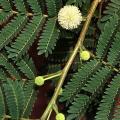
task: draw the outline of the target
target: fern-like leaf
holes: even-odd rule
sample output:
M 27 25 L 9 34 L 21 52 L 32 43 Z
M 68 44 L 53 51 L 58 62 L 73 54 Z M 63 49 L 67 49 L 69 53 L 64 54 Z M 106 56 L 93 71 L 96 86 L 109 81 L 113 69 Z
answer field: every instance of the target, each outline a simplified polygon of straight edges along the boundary
M 68 83 L 65 87 L 65 90 L 64 88 L 62 96 L 60 100 L 61 102 L 62 100 L 62 102 L 67 100 L 68 101 L 72 101 L 75 96 L 79 93 L 82 88 L 86 83 L 91 75 L 92 74 L 102 65 L 96 60 L 93 60 L 89 62 L 82 66 L 78 71 Z
M 17 62 L 17 65 L 21 71 L 22 72 L 30 79 L 34 79 L 35 77 L 36 72 L 35 71 L 35 67 L 33 63 L 32 59 L 28 59 L 30 58 L 26 59 L 28 60 L 22 59 L 21 60 Z
M 80 116 L 82 116 L 82 114 L 86 112 L 86 110 L 88 107 L 91 100 L 89 99 L 91 98 L 86 95 L 80 94 L 78 95 L 77 95 L 75 99 L 74 100 L 74 101 L 70 107 L 68 111 L 69 115 L 67 116 L 67 120 L 73 120 L 80 119 Z
M 0 120 L 4 120 L 5 112 L 5 106 L 4 97 L 1 87 L 0 88 Z
M 16 79 L 13 83 L 13 86 L 15 89 L 16 94 L 18 101 L 19 115 L 21 116 L 23 109 L 24 109 L 25 99 L 24 91 L 22 87 L 18 81 Z
M 68 0 L 67 2 L 68 6 L 70 4 L 75 4 L 77 6 L 81 7 L 84 2 L 85 4 L 87 0 Z
M 22 113 L 22 117 L 24 118 L 28 118 L 31 113 L 32 109 L 33 106 L 36 99 L 36 90 L 35 92 L 34 88 L 33 84 L 34 86 L 33 81 L 29 81 L 27 82 L 29 83 L 25 84 L 24 89 L 25 99 L 25 103 L 24 108 Z
M 101 19 L 101 21 L 105 21 L 109 20 L 110 16 L 113 16 L 115 14 L 120 14 L 120 1 L 118 0 L 109 0 L 111 1 L 107 4 L 109 5 L 107 6 L 105 11 L 104 12 L 105 16 Z
M 7 79 L 6 75 L 3 70 L 3 69 L 0 69 L 0 84 L 2 80 L 2 82 L 5 82 Z
M 115 107 L 114 116 L 113 114 L 113 119 L 111 120 L 119 120 L 120 118 L 120 105 L 118 105 Z
M 6 22 L 9 18 L 9 17 L 13 15 L 13 13 L 11 12 L 0 12 L 0 25 L 1 25 Z
M 49 17 L 53 17 L 57 15 L 56 4 L 55 0 L 46 0 L 46 3 L 48 14 Z
M 118 32 L 115 37 L 114 40 L 114 41 L 110 49 L 108 56 L 108 62 L 112 65 L 116 65 L 118 63 L 119 59 L 117 58 L 120 58 L 120 32 Z
M 37 0 L 29 0 L 27 1 L 28 3 L 31 7 L 34 13 L 42 14 L 40 13 L 42 13 L 41 10 L 40 5 L 39 5 Z
M 56 44 L 57 40 L 59 36 L 59 31 L 56 27 L 56 19 L 54 18 L 50 18 L 47 22 L 44 30 L 41 36 L 41 38 L 38 44 L 38 51 L 39 49 L 38 55 L 40 55 L 44 53 L 46 57 L 47 57 L 49 53 L 52 53 L 52 51 L 54 48 Z
M 4 92 L 5 92 L 6 100 L 8 107 L 8 109 L 12 118 L 13 119 L 14 119 L 18 120 L 19 118 L 19 108 L 18 103 L 19 105 L 17 95 L 18 94 L 20 93 L 16 93 L 16 89 L 15 89 L 13 84 L 14 84 L 12 80 L 8 79 L 6 84 L 3 84 Z
M 14 3 L 16 7 L 19 12 L 25 13 L 26 11 L 24 0 L 13 0 Z
M 58 13 L 63 4 L 62 0 L 55 0 L 56 8 L 56 9 Z
M 102 100 L 100 105 L 98 109 L 100 111 L 98 111 L 96 116 L 95 119 L 96 120 L 109 120 L 110 118 L 110 114 L 113 107 L 116 96 L 117 95 L 120 88 L 120 74 L 118 74 L 113 80 L 111 83 L 111 86 L 110 84 L 108 89 L 107 87 L 107 89 L 104 96 L 103 95 L 103 100 Z
M 2 7 L 4 11 L 10 11 L 11 10 L 11 6 L 8 0 L 0 0 L 0 4 Z
M 84 90 L 93 94 L 97 92 L 98 90 L 99 92 L 99 90 L 102 86 L 103 85 L 107 82 L 107 78 L 109 78 L 109 76 L 110 76 L 112 72 L 111 71 L 108 67 L 103 67 L 97 71 L 90 79 L 90 81 L 88 81 L 88 82 L 84 88 Z
M 108 49 L 108 46 L 112 39 L 111 38 L 115 30 L 117 25 L 118 25 L 118 19 L 119 19 L 118 15 L 115 14 L 113 17 L 111 17 L 109 21 L 107 21 L 104 27 L 104 30 L 103 30 L 101 35 L 100 36 L 97 47 L 97 55 L 100 59 L 101 58 L 105 57 L 107 49 Z
M 0 31 L 0 50 L 10 42 L 11 42 L 11 40 L 18 34 L 16 33 L 20 33 L 18 32 L 23 28 L 27 21 L 27 17 L 25 16 L 18 15 L 18 16 L 14 18 L 15 19 L 11 21 L 8 25 L 3 28 L 5 29 L 2 29 L 1 33 Z
M 4 67 L 8 72 L 11 76 L 12 77 L 15 79 L 20 79 L 21 78 L 18 72 L 15 68 L 8 60 L 6 56 L 2 54 L 0 54 L 0 65 Z
M 8 57 L 13 59 L 17 59 L 16 60 L 20 58 L 21 58 L 22 55 L 25 54 L 34 41 L 34 40 L 36 37 L 38 33 L 41 29 L 41 27 L 43 24 L 42 25 L 44 18 L 44 16 L 34 16 L 31 22 L 31 23 L 28 24 L 24 30 L 17 38 L 14 43 L 12 43 L 11 47 L 6 47 L 7 50 L 9 54 Z

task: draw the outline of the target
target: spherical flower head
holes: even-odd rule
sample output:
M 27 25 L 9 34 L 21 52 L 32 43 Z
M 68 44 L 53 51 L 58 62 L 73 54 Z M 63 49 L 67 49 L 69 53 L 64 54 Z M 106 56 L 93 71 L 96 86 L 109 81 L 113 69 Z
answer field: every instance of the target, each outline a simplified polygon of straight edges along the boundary
M 45 80 L 44 79 L 42 76 L 39 76 L 35 78 L 35 84 L 39 86 L 42 86 L 43 85 Z
M 89 51 L 82 51 L 80 54 L 81 59 L 85 61 L 89 60 L 90 59 L 90 55 Z
M 71 30 L 77 28 L 80 24 L 82 20 L 82 15 L 78 7 L 77 7 L 73 5 L 67 5 L 62 8 L 60 10 L 58 14 L 58 21 L 61 26 L 66 29 Z
M 56 116 L 56 120 L 65 120 L 65 117 L 63 113 L 58 113 Z

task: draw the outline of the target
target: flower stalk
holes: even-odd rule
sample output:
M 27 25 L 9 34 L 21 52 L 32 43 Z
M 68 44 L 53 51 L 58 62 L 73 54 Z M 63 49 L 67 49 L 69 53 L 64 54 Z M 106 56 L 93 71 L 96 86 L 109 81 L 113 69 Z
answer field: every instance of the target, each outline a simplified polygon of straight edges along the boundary
M 39 86 L 45 85 L 44 84 L 46 80 L 50 80 L 57 77 L 61 75 L 62 71 L 58 71 L 58 72 L 47 75 L 43 76 L 37 76 L 35 79 L 35 84 Z
M 47 80 L 58 77 L 62 74 L 62 71 L 61 70 L 59 71 L 58 72 L 47 75 L 45 75 L 43 76 L 44 80 Z
M 79 49 L 83 44 L 83 42 L 85 38 L 86 33 L 90 24 L 91 20 L 98 5 L 100 1 L 101 0 L 94 0 L 89 11 L 85 22 L 79 37 L 73 52 L 72 53 L 62 72 L 61 78 L 60 79 L 56 88 L 56 91 L 54 93 L 52 98 L 43 114 L 41 118 L 39 119 L 42 120 L 46 120 L 47 117 L 50 111 L 53 107 L 54 103 L 56 103 L 57 98 L 59 94 L 59 92 L 62 86 L 65 79 L 70 68 L 72 63 L 73 63 L 74 59 L 76 56 L 79 50 Z

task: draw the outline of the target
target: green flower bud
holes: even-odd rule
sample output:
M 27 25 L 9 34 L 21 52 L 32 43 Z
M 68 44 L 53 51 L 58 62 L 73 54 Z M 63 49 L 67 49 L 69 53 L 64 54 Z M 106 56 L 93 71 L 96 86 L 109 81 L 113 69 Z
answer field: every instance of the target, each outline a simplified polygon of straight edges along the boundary
M 43 77 L 41 76 L 39 76 L 35 78 L 35 84 L 39 86 L 42 86 L 43 85 L 45 81 Z
M 56 120 L 65 120 L 65 117 L 63 113 L 58 113 L 56 116 Z
M 85 61 L 89 60 L 90 59 L 90 55 L 89 51 L 82 51 L 80 54 L 81 59 Z

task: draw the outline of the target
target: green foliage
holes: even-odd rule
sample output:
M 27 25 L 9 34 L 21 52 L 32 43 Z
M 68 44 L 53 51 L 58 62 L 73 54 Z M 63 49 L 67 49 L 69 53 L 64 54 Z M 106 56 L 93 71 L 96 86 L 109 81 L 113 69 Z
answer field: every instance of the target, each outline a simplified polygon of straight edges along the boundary
M 13 64 L 10 63 L 8 59 L 7 59 L 5 55 L 1 54 L 0 55 L 0 65 L 4 67 L 10 75 L 16 79 L 20 79 L 20 76 L 18 72 L 13 65 Z
M 118 74 L 113 80 L 107 89 L 106 88 L 105 95 L 104 94 L 103 98 L 100 105 L 98 109 L 100 111 L 98 111 L 96 116 L 95 119 L 98 120 L 109 120 L 110 117 L 111 119 L 111 113 L 113 110 L 114 103 L 118 93 L 120 88 L 120 74 Z
M 0 14 L 0 21 L 2 25 L 6 20 L 7 22 L 7 19 L 13 14 L 10 12 L 5 13 L 7 12 L 0 12 L 1 16 Z
M 41 12 L 42 14 L 41 9 L 39 5 L 37 0 L 29 0 L 27 1 L 31 8 L 34 13 L 38 13 L 41 14 Z
M 113 1 L 118 12 L 114 12 L 114 14 L 108 15 L 105 16 L 107 21 L 106 22 L 105 21 L 103 26 L 101 26 L 103 31 L 101 31 L 100 38 L 99 36 L 96 52 L 97 58 L 96 62 L 99 61 L 99 67 L 96 66 L 97 69 L 93 71 L 93 67 L 92 63 L 90 68 L 89 63 L 89 62 L 84 64 L 73 77 L 67 84 L 63 90 L 63 93 L 61 97 L 60 101 L 67 101 L 67 103 L 71 102 L 73 104 L 69 107 L 67 120 L 79 120 L 82 115 L 86 113 L 92 101 L 95 100 L 98 95 L 102 93 L 107 84 L 109 88 L 107 92 L 104 93 L 107 95 L 103 95 L 103 99 L 101 104 L 100 102 L 100 107 L 97 109 L 99 110 L 96 116 L 96 120 L 104 120 L 113 119 L 117 120 L 120 118 L 119 115 L 119 106 L 115 107 L 118 109 L 114 111 L 114 107 L 115 101 L 117 98 L 119 94 L 119 88 L 120 90 L 119 81 L 119 75 L 112 79 L 112 85 L 109 86 L 108 80 L 111 79 L 111 75 L 113 74 L 113 70 L 112 68 L 119 63 L 120 54 L 119 45 L 120 44 L 119 39 L 119 13 L 119 9 L 120 7 L 116 7 L 119 3 L 119 1 L 117 5 L 117 1 L 112 0 L 112 3 Z M 102 62 L 107 55 L 107 59 L 108 63 L 104 63 Z M 108 9 L 110 9 L 111 5 L 110 4 L 114 4 L 110 3 L 107 8 Z M 106 14 L 110 14 L 110 12 L 106 12 Z
M 56 7 L 56 11 L 59 12 L 59 10 L 62 6 L 63 4 L 62 0 L 55 0 Z
M 6 79 L 5 83 L 2 86 L 3 89 L 0 89 L 0 117 L 1 119 L 5 117 L 6 113 L 5 108 L 6 107 L 5 102 L 7 103 L 7 106 L 12 119 L 19 120 L 17 119 L 24 117 L 22 116 L 26 116 L 26 118 L 30 115 L 34 101 L 35 101 L 36 95 L 35 90 L 33 88 L 33 82 L 30 81 L 23 85 L 19 82 L 21 81 L 16 80 L 14 81 L 10 79 Z M 5 94 L 5 99 L 4 101 L 4 97 L 3 90 Z
M 27 57 L 25 59 L 21 59 L 21 61 L 15 64 L 11 63 L 5 55 L 1 54 L 0 55 L 0 66 L 2 66 L 2 68 L 0 70 L 0 80 L 2 90 L 1 88 L 0 92 L 0 118 L 2 119 L 8 113 L 4 113 L 7 112 L 3 109 L 8 109 L 11 116 L 11 118 L 16 120 L 22 117 L 23 116 L 26 116 L 27 119 L 31 113 L 32 107 L 35 101 L 36 97 L 36 92 L 33 87 L 34 83 L 33 80 L 32 81 L 30 80 L 26 82 L 26 79 L 22 80 L 21 77 L 24 75 L 20 73 L 23 72 L 29 79 L 33 79 L 35 78 L 35 74 L 36 74 L 34 69 L 34 65 L 32 59 Z M 18 65 L 18 69 L 17 69 L 14 67 Z M 7 77 L 11 77 L 13 79 L 11 79 Z M 21 72 L 18 71 L 19 68 Z M 5 103 L 7 103 L 7 105 L 6 107 Z M 15 81 L 11 80 L 14 79 L 15 79 Z M 8 74 L 9 72 L 10 76 Z M 25 113 L 25 115 L 23 114 Z M 4 103 L 4 106 L 3 104 Z M 24 113 L 23 112 L 24 110 Z
M 32 60 L 32 58 L 26 57 L 23 59 L 22 59 L 15 64 L 14 63 L 9 61 L 10 60 L 6 57 L 7 56 L 1 53 L 0 56 L 0 66 L 5 69 L 6 72 L 10 74 L 6 77 L 10 76 L 9 75 L 14 79 L 21 79 L 22 75 L 20 74 L 22 73 L 29 79 L 34 79 L 36 75 L 36 72 L 34 64 Z M 1 72 L 1 76 L 4 76 L 2 73 L 4 72 Z M 18 66 L 17 68 L 16 70 L 16 66 Z M 19 71 L 20 69 L 21 73 Z M 3 78 L 5 77 L 1 77 Z
M 74 99 L 74 102 L 72 102 L 72 107 L 71 105 L 68 111 L 69 115 L 68 114 L 67 120 L 72 120 L 79 119 L 79 116 L 83 116 L 82 115 L 86 110 L 88 108 L 88 104 L 89 104 L 91 100 L 89 96 L 81 94 L 77 94 L 79 95 L 75 97 L 77 98 Z
M 119 120 L 120 118 L 120 106 L 116 106 L 115 108 L 115 110 L 116 108 L 115 113 L 113 117 L 113 120 Z
M 56 44 L 57 40 L 59 36 L 59 31 L 56 27 L 56 19 L 54 18 L 50 18 L 47 22 L 43 32 L 41 36 L 41 38 L 38 45 L 38 51 L 39 49 L 38 55 L 40 55 L 44 53 L 46 57 L 47 57 L 49 53 L 52 53 L 52 51 L 54 48 Z
M 35 67 L 33 63 L 32 59 L 29 59 L 28 57 L 24 59 L 22 59 L 16 63 L 18 67 L 19 70 L 20 68 L 20 71 L 26 75 L 28 79 L 34 79 L 36 74 Z
M 26 10 L 25 5 L 23 0 L 19 0 L 18 2 L 18 0 L 14 0 L 13 2 L 15 5 L 15 6 L 19 12 L 23 13 L 27 11 Z
M 77 6 L 81 7 L 83 3 L 86 3 L 87 2 L 87 0 L 68 0 L 67 3 L 69 5 L 69 4 L 75 4 Z M 89 1 L 89 0 L 88 1 Z
M 0 119 L 3 120 L 5 115 L 5 106 L 4 97 L 0 86 Z
M 53 17 L 57 15 L 56 4 L 55 0 L 46 0 L 46 3 L 48 15 L 49 17 Z
M 108 57 L 108 62 L 112 65 L 117 65 L 117 64 L 119 61 L 119 59 L 118 59 L 120 55 L 120 46 L 119 48 L 120 44 L 120 32 L 117 32 L 115 36 L 114 40 L 109 52 Z
M 36 92 L 33 87 L 33 81 L 29 81 L 26 85 L 25 83 L 23 90 L 24 88 L 25 101 L 24 108 L 22 112 L 21 116 L 25 118 L 29 118 L 30 112 L 31 114 L 32 108 L 33 107 L 36 97 Z
M 115 15 L 111 17 L 109 21 L 107 21 L 104 27 L 102 34 L 100 36 L 97 47 L 97 55 L 100 59 L 101 57 L 104 58 L 105 57 L 107 50 L 109 47 L 110 42 L 112 42 L 112 38 L 115 31 L 116 27 L 118 24 L 118 15 L 115 14 Z
M 33 81 L 37 74 L 36 69 L 32 60 L 32 58 L 26 57 L 25 56 L 32 44 L 36 42 L 36 38 L 40 37 L 41 39 L 38 44 L 39 52 L 43 50 L 42 54 L 48 55 L 54 49 L 59 36 L 59 31 L 57 27 L 56 20 L 56 18 L 51 18 L 56 16 L 58 12 L 62 5 L 62 1 L 50 0 L 52 1 L 45 1 L 47 9 L 48 14 L 44 13 L 43 8 L 41 11 L 41 3 L 37 0 L 26 0 L 28 1 L 23 0 L 17 1 L 19 0 L 14 0 L 6 1 L 0 0 L 0 6 L 2 9 L 0 17 L 0 20 L 2 27 L 0 34 L 0 82 L 1 86 L 0 93 L 0 119 L 4 119 L 5 115 L 9 114 L 11 118 L 16 120 L 22 118 L 28 118 L 31 113 L 32 109 L 32 107 L 36 99 L 36 92 L 34 89 L 34 81 Z M 43 28 L 44 24 L 45 26 L 43 31 Z M 9 109 L 6 112 L 5 109 Z M 42 31 L 42 35 L 40 34 Z M 44 45 L 41 43 L 45 43 Z M 5 105 L 7 102 L 7 106 Z M 48 17 L 48 19 L 45 18 Z
M 110 21 L 108 20 L 113 16 L 115 15 L 113 14 L 117 14 L 119 17 L 120 13 L 120 1 L 118 0 L 110 0 L 110 2 L 105 1 L 108 3 L 108 4 L 103 12 L 104 13 L 104 17 L 103 15 L 102 17 L 99 21 L 98 24 L 100 29 L 103 30 L 103 27 L 106 21 Z M 100 23 L 99 24 L 99 22 L 100 22 Z
M 82 12 L 82 15 L 86 16 L 88 9 L 90 5 L 90 0 L 23 0 L 0 0 L 0 23 L 1 27 L 0 36 L 0 120 L 4 120 L 7 114 L 13 120 L 18 120 L 22 118 L 29 119 L 36 97 L 37 93 L 34 87 L 34 80 L 38 73 L 35 67 L 34 60 L 39 56 L 41 55 L 46 57 L 46 65 L 42 65 L 47 69 L 43 69 L 42 73 L 51 73 L 56 72 L 61 70 L 66 63 L 72 52 L 77 40 L 83 24 L 77 29 L 70 31 L 62 29 L 58 23 L 57 19 L 57 15 L 59 11 L 64 5 L 69 4 L 75 5 L 79 7 Z M 59 101 L 66 103 L 68 108 L 67 113 L 67 120 L 78 120 L 94 107 L 91 103 L 99 104 L 98 111 L 95 118 L 97 120 L 120 120 L 120 107 L 116 105 L 116 101 L 120 93 L 120 74 L 119 76 L 120 57 L 120 0 L 106 0 L 105 9 L 101 15 L 99 8 L 96 11 L 96 13 L 93 18 L 86 36 L 83 48 L 88 48 L 97 57 L 93 57 L 90 61 L 86 62 L 81 61 L 78 54 L 76 57 L 69 71 L 62 94 Z M 98 99 L 98 95 L 102 97 L 102 100 Z M 51 85 L 56 85 L 56 80 L 53 84 Z M 32 60 L 33 55 L 36 58 Z M 99 101 L 98 103 L 95 101 Z
M 11 42 L 12 39 L 19 33 L 26 23 L 27 22 L 27 18 L 28 17 L 19 15 L 15 17 L 14 20 L 13 20 L 8 24 L 6 24 L 8 25 L 4 27 L 0 33 L 0 50 L 10 42 Z
M 111 15 L 112 17 L 115 13 L 116 14 L 120 15 L 120 1 L 118 0 L 110 0 L 110 2 L 106 8 L 106 10 L 104 10 L 104 14 L 106 15 L 102 18 L 102 21 L 105 21 L 109 19 Z
M 44 18 L 43 16 L 34 16 L 30 23 L 27 25 L 23 32 L 19 35 L 14 43 L 12 43 L 11 47 L 6 47 L 7 50 L 9 54 L 8 56 L 9 58 L 13 58 L 16 59 L 21 58 L 22 55 L 25 54 L 26 50 L 27 51 L 34 41 L 34 40 L 36 37 L 36 36 L 41 28 L 41 24 Z
M 101 63 L 96 60 L 93 60 L 87 63 L 79 69 L 78 68 L 78 72 L 74 75 L 73 76 L 72 78 L 65 87 L 65 90 L 64 88 L 62 96 L 60 100 L 61 102 L 62 100 L 62 102 L 67 100 L 68 102 L 73 101 L 74 97 L 81 91 L 82 87 L 86 84 L 89 79 L 89 78 L 91 75 L 92 74 L 102 65 L 99 64 Z
M 13 82 L 12 80 L 8 79 L 6 84 L 3 85 L 4 90 L 7 101 L 8 109 L 12 118 L 18 120 L 20 116 L 21 111 L 21 107 L 22 108 L 24 103 L 23 100 L 24 100 L 23 96 L 20 96 L 24 94 L 20 93 L 21 92 L 23 91 L 20 91 L 20 86 L 17 81 Z
M 107 78 L 111 75 L 112 72 L 110 71 L 108 67 L 103 68 L 105 67 L 103 67 L 97 71 L 90 79 L 86 85 L 85 84 L 84 90 L 90 93 L 94 94 L 100 90 L 103 85 L 107 82 Z
M 21 58 L 28 50 L 32 44 L 33 43 L 35 42 L 36 37 L 38 37 L 38 33 L 41 32 L 43 26 L 45 22 L 45 18 L 48 16 L 49 17 L 54 17 L 58 14 L 57 13 L 62 5 L 62 1 L 58 0 L 60 1 L 50 0 L 52 1 L 46 1 L 47 11 L 48 11 L 48 15 L 43 15 L 43 11 L 41 11 L 41 7 L 39 4 L 39 2 L 34 0 L 35 1 L 30 0 L 25 2 L 24 0 L 20 1 L 15 0 L 11 1 L 10 2 L 6 1 L 5 2 L 1 1 L 1 5 L 4 6 L 3 8 L 9 5 L 9 3 L 12 8 L 16 7 L 18 13 L 14 13 L 17 14 L 11 20 L 2 30 L 0 34 L 0 50 L 5 48 L 6 46 L 6 49 L 9 55 L 7 56 L 10 58 L 14 60 L 21 59 Z M 45 55 L 49 55 L 47 54 L 52 53 L 52 51 L 55 47 L 59 35 L 59 31 L 56 26 L 56 19 L 52 18 L 49 18 L 47 21 L 45 28 L 43 31 L 43 34 L 39 37 L 42 38 L 41 43 L 39 40 L 38 47 L 40 50 L 39 49 L 39 54 L 42 53 L 40 54 L 45 53 Z M 5 17 L 11 13 L 7 13 L 11 10 L 8 10 L 8 12 L 4 11 L 1 11 L 1 21 L 3 21 L 4 23 Z M 31 8 L 33 13 L 29 15 L 32 17 L 29 17 L 28 18 L 29 14 L 27 16 L 27 11 L 30 7 Z M 50 35 L 46 36 L 48 37 L 52 37 L 49 39 L 45 38 L 45 35 L 50 31 L 51 31 Z M 42 46 L 40 49 L 39 45 L 40 43 L 40 47 L 43 42 L 47 44 Z M 8 45 L 9 43 L 10 45 L 10 46 Z M 58 4 L 59 2 L 59 6 Z
M 5 73 L 4 73 L 3 69 L 0 69 L 0 82 L 3 83 L 1 82 L 6 81 L 7 78 Z
M 0 4 L 4 10 L 5 11 L 10 11 L 11 9 L 11 8 L 10 4 L 8 0 L 0 0 Z

